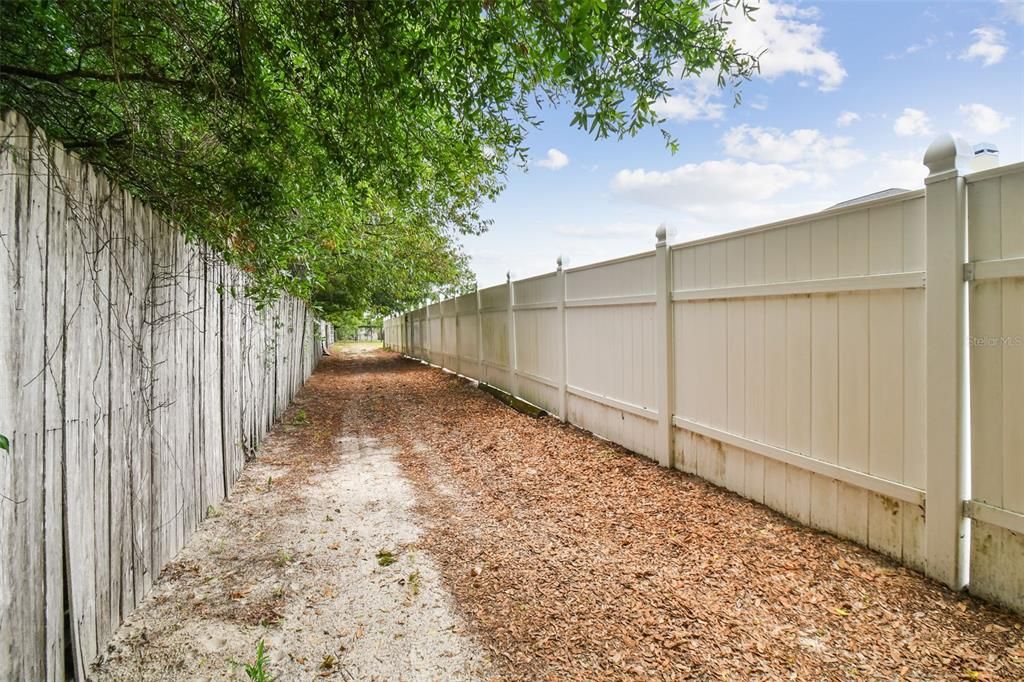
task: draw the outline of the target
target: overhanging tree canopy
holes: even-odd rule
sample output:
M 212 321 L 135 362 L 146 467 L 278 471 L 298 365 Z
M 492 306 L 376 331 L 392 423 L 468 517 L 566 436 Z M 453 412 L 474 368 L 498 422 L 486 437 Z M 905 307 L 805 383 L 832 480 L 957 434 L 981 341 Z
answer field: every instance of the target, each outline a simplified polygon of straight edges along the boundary
M 701 0 L 319 0 L 5 0 L 0 19 L 0 105 L 17 109 L 178 223 L 188 235 L 204 239 L 253 275 L 257 294 L 285 289 L 334 310 L 398 309 L 439 288 L 464 286 L 470 279 L 456 237 L 486 229 L 478 207 L 499 193 L 509 164 L 526 161 L 525 136 L 540 108 L 564 100 L 574 108 L 573 124 L 598 137 L 629 135 L 660 122 L 653 106 L 670 92 L 671 79 L 714 69 L 723 85 L 749 77 L 757 62 L 727 41 L 724 7 Z M 744 0 L 730 0 L 737 14 L 750 15 Z

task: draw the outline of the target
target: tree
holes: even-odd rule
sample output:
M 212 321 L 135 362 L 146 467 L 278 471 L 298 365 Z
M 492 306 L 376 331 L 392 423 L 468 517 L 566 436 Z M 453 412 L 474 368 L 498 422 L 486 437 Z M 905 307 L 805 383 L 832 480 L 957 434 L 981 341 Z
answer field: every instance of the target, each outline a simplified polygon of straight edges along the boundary
M 457 237 L 487 229 L 478 208 L 501 191 L 509 164 L 526 162 L 526 135 L 545 106 L 566 102 L 574 108 L 573 124 L 598 137 L 625 136 L 661 122 L 653 107 L 671 92 L 671 78 L 715 70 L 722 86 L 748 78 L 758 65 L 727 39 L 728 8 L 746 0 L 713 7 L 705 0 L 420 0 L 5 0 L 0 22 L 0 105 L 15 108 L 176 222 L 191 237 L 204 239 L 253 276 L 255 294 L 267 296 L 284 289 L 337 311 L 365 306 L 381 311 L 398 309 L 441 287 L 463 287 L 469 278 Z M 744 17 L 754 10 L 740 4 Z

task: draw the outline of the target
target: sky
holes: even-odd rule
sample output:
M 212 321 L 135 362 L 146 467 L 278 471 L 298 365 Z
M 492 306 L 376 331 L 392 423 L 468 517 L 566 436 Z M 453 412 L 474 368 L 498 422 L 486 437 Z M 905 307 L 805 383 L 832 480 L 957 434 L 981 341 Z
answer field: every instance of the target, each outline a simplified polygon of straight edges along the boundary
M 658 224 L 667 224 L 672 244 L 818 211 L 841 201 L 891 187 L 922 188 L 924 150 L 938 134 L 949 131 L 973 144 L 990 141 L 1000 148 L 1000 165 L 1024 160 L 1024 0 L 929 2 L 910 1 L 781 2 L 761 0 L 756 22 L 738 21 L 731 30 L 738 46 L 761 56 L 761 74 L 742 86 L 742 104 L 734 107 L 731 91 L 718 91 L 712 78 L 674 82 L 675 93 L 657 109 L 667 120 L 665 126 L 680 142 L 679 152 L 671 154 L 656 128 L 624 140 L 596 140 L 569 125 L 569 107 L 542 111 L 543 125 L 528 136 L 531 156 L 527 169 L 511 169 L 504 193 L 482 211 L 494 223 L 485 235 L 462 238 L 481 288 L 503 282 L 508 271 L 518 279 L 552 271 L 560 254 L 568 268 L 652 249 Z

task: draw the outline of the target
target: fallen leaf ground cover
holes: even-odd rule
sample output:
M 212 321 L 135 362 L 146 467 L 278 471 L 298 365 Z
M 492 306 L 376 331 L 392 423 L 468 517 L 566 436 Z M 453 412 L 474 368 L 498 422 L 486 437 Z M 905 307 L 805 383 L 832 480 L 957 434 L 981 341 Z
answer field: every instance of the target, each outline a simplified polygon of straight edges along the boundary
M 366 427 L 400 448 L 403 471 L 415 482 L 420 512 L 432 521 L 420 545 L 435 557 L 456 603 L 489 651 L 500 676 L 509 679 L 1024 679 L 1024 627 L 1018 617 L 966 595 L 955 593 L 867 549 L 797 524 L 770 510 L 692 476 L 660 468 L 654 463 L 550 417 L 538 419 L 520 414 L 452 374 L 382 351 L 356 360 L 380 378 L 362 399 L 374 401 L 374 424 Z
M 461 378 L 369 346 L 350 345 L 324 360 L 244 472 L 233 493 L 200 528 L 96 663 L 96 680 L 246 679 L 242 666 L 264 641 L 271 673 L 278 679 L 444 680 L 851 679 L 1024 679 L 1024 622 L 1010 613 L 941 586 L 856 545 L 798 525 L 773 511 L 691 476 L 665 469 L 572 426 L 520 414 Z

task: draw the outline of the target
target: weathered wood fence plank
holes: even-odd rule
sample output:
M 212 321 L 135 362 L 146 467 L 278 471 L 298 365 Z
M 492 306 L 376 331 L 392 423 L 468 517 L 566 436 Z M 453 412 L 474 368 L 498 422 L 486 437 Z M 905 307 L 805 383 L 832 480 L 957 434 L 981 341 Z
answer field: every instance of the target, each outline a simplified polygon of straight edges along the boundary
M 226 497 L 245 463 L 316 364 L 314 326 L 309 310 L 297 299 L 284 298 L 260 310 L 245 295 L 246 279 L 202 245 L 192 245 L 148 207 L 46 138 L 13 112 L 0 119 L 0 317 L 0 431 L 10 441 L 9 451 L 0 454 L 0 679 L 63 680 L 68 663 L 80 680 L 117 627 L 145 596 L 162 567 L 178 553 L 208 512 Z
M 45 325 L 44 339 L 45 357 L 44 376 L 45 386 L 46 468 L 44 485 L 45 507 L 44 541 L 46 549 L 46 628 L 43 637 L 45 642 L 46 680 L 64 679 L 64 633 L 65 606 L 64 599 L 64 552 L 63 513 L 65 434 L 64 403 L 65 397 L 65 342 L 66 250 L 66 227 L 67 215 L 65 179 L 66 153 L 58 145 L 49 145 L 51 168 L 48 180 L 48 222 L 47 231 Z

